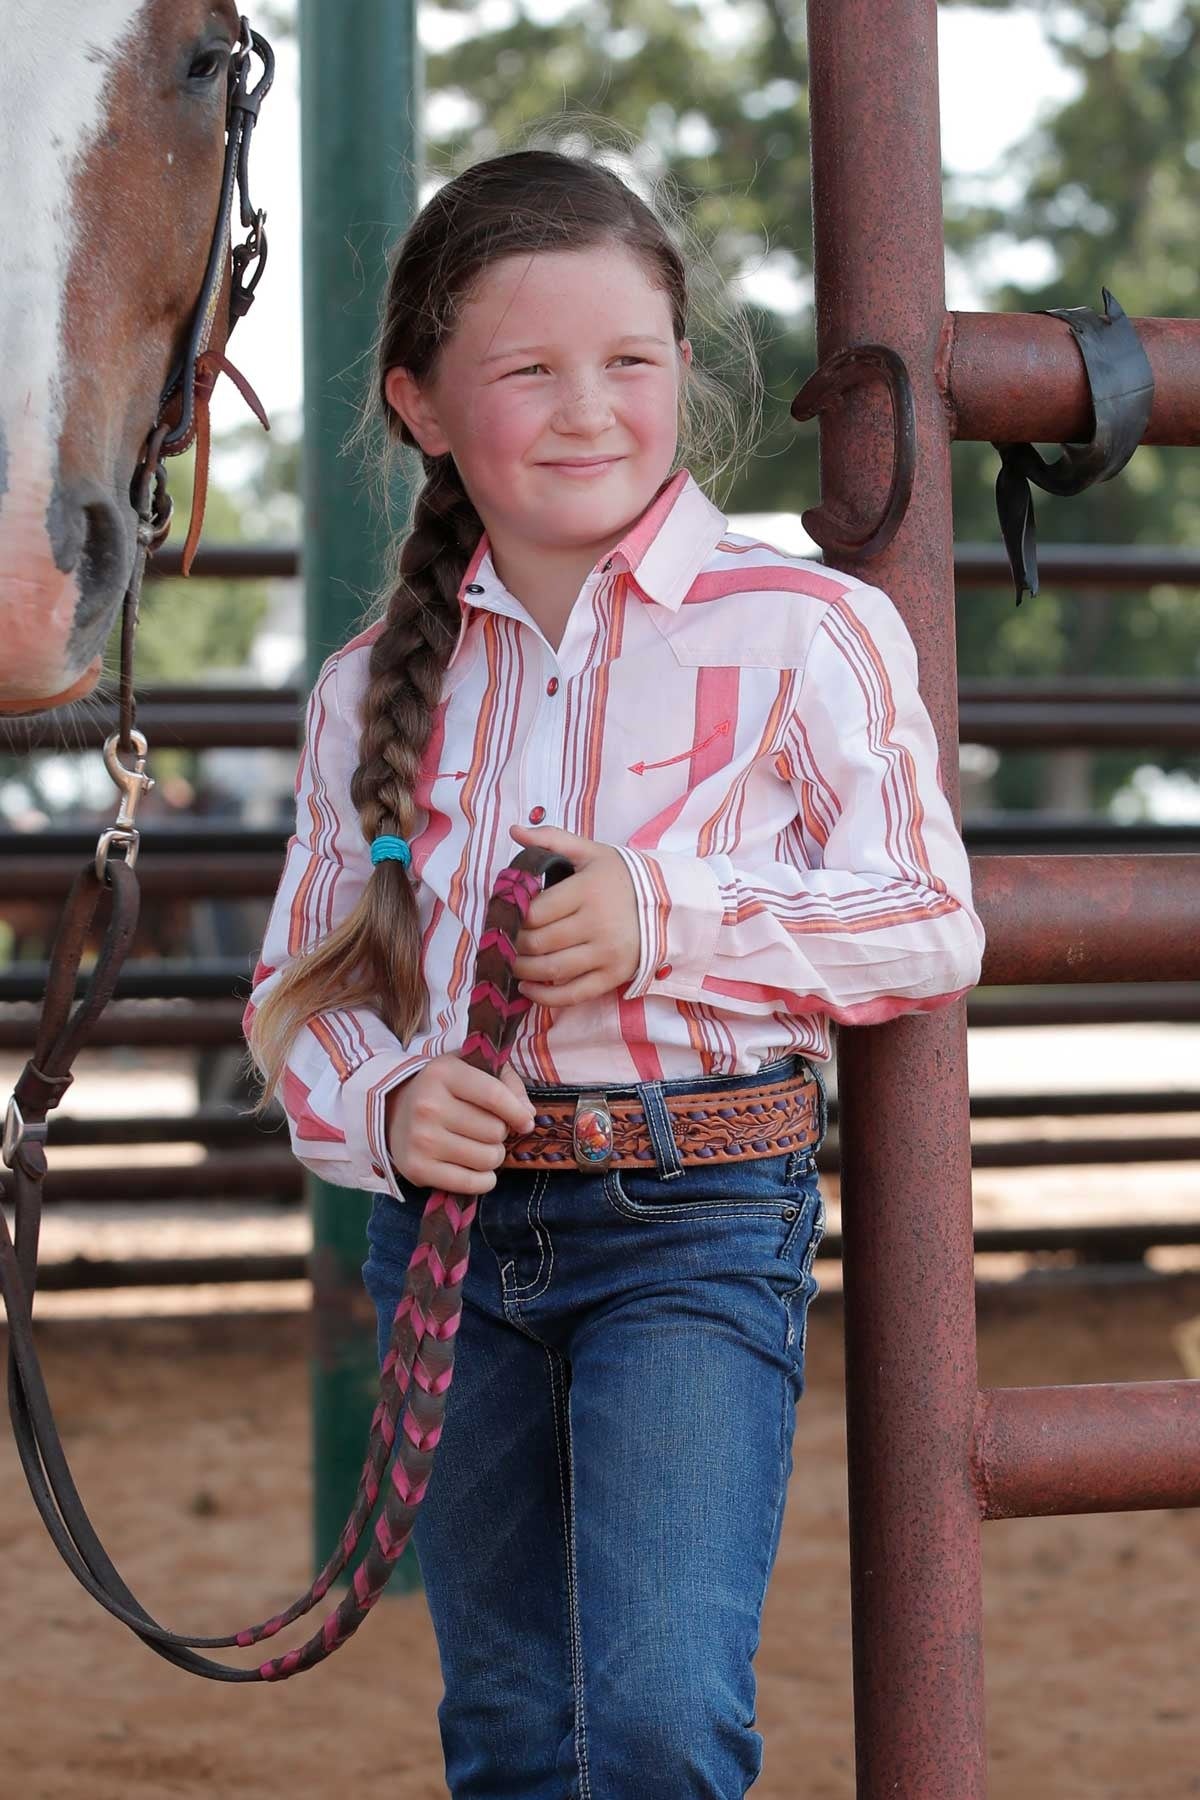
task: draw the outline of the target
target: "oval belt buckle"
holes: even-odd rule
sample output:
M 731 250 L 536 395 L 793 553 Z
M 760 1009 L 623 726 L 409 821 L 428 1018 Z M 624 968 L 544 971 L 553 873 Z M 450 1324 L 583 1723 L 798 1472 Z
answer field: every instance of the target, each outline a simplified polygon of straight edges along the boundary
M 572 1146 L 576 1165 L 583 1173 L 595 1173 L 607 1170 L 615 1153 L 615 1139 L 613 1122 L 604 1090 L 579 1093 L 573 1119 Z

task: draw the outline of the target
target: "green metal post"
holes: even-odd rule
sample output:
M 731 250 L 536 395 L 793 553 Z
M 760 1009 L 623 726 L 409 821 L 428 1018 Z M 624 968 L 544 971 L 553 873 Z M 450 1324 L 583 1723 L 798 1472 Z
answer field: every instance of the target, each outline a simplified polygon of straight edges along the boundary
M 385 279 L 384 250 L 414 212 L 419 72 L 414 0 L 301 0 L 299 11 L 303 209 L 304 419 L 304 572 L 309 686 L 328 653 L 354 634 L 362 608 L 379 583 L 382 536 L 357 465 L 340 450 L 369 377 L 369 353 Z M 365 1251 L 366 1193 L 309 1180 L 314 1236 L 313 1404 L 315 1553 L 319 1564 L 331 1550 L 353 1500 L 377 1383 L 373 1310 L 362 1288 L 360 1271 Z M 410 1554 L 400 1565 L 393 1583 L 417 1586 L 416 1563 Z

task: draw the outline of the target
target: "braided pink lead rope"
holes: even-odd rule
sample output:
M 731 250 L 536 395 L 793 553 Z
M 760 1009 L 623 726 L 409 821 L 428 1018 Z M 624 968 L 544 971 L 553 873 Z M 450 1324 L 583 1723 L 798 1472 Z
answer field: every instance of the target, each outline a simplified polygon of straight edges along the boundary
M 477 1201 L 434 1190 L 428 1198 L 381 1373 L 381 1397 L 372 1422 L 372 1435 L 355 1505 L 337 1550 L 306 1597 L 279 1617 L 237 1638 L 243 1645 L 263 1640 L 314 1605 L 356 1548 L 379 1491 L 379 1472 L 394 1442 L 397 1446 L 373 1543 L 355 1573 L 350 1592 L 306 1644 L 258 1667 L 263 1680 L 283 1680 L 325 1659 L 355 1632 L 379 1597 L 410 1539 L 417 1509 L 427 1489 L 434 1451 L 440 1439 L 462 1306 L 462 1288 L 468 1265 L 470 1228 L 478 1209 Z M 550 883 L 572 873 L 570 863 L 540 851 L 523 851 L 496 879 L 477 958 L 476 981 L 470 1000 L 463 1059 L 496 1075 L 507 1061 L 516 1027 L 531 1003 L 519 992 L 513 970 L 516 934 L 539 887 L 539 867 Z

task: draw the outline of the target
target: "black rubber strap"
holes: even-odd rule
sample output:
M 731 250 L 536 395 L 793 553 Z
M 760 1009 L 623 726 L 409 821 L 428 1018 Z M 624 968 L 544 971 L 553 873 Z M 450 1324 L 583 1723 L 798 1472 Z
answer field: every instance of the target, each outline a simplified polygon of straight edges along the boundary
M 1070 496 L 1120 473 L 1145 435 L 1154 399 L 1154 376 L 1139 335 L 1110 291 L 1103 287 L 1104 317 L 1088 307 L 1043 309 L 1068 324 L 1083 358 L 1091 396 L 1094 426 L 1091 440 L 1085 443 L 1062 445 L 1062 457 L 1048 464 L 1031 444 L 994 444 L 1002 460 L 995 488 L 999 519 L 1014 578 L 1018 605 L 1026 592 L 1038 593 L 1035 523 L 1030 482 L 1055 495 Z

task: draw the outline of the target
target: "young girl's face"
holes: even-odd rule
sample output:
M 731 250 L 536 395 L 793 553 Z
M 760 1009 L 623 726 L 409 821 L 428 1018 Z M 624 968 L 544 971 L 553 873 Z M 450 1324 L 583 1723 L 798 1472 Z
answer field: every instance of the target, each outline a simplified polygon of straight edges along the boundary
M 617 243 L 600 248 L 505 257 L 486 270 L 438 359 L 432 377 L 420 388 L 402 368 L 388 371 L 386 393 L 428 455 L 451 454 L 496 551 L 526 552 L 532 548 L 600 556 L 642 512 L 670 473 L 676 450 L 680 386 L 692 349 L 675 341 L 668 297 L 651 282 L 641 262 Z

